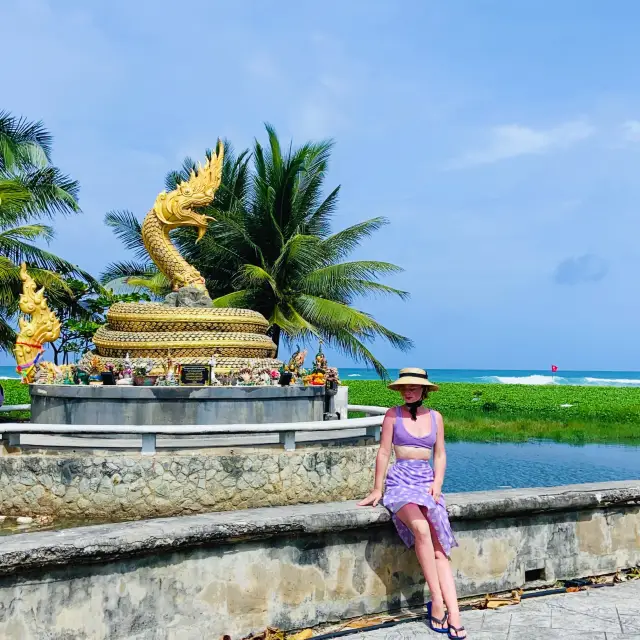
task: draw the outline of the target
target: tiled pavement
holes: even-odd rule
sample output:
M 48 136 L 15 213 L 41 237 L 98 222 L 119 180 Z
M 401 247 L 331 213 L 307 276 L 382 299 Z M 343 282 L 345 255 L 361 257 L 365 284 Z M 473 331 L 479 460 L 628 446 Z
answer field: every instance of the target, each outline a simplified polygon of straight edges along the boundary
M 520 605 L 507 607 L 494 611 L 475 611 L 463 612 L 462 617 L 469 639 L 477 640 L 640 640 L 640 580 L 617 585 L 575 593 L 522 600 Z M 430 631 L 422 621 L 402 624 L 391 628 L 361 633 L 351 637 L 360 640 L 409 640 L 448 637 Z

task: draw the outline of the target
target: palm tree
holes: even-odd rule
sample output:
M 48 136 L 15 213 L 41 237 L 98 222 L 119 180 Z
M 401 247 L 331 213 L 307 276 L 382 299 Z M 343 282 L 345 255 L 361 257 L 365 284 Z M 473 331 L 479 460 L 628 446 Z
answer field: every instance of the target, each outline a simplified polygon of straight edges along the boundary
M 0 349 L 10 350 L 15 339 L 13 324 L 18 308 L 18 299 L 22 284 L 19 275 L 19 264 L 24 261 L 28 264 L 30 273 L 38 285 L 47 287 L 47 296 L 56 299 L 69 293 L 64 279 L 64 275 L 75 275 L 92 282 L 92 277 L 74 265 L 38 246 L 38 242 L 49 243 L 54 237 L 54 229 L 41 221 L 54 218 L 56 214 L 67 215 L 80 211 L 76 200 L 80 185 L 51 164 L 51 136 L 41 122 L 33 123 L 0 111 Z
M 374 295 L 408 298 L 408 293 L 377 282 L 378 278 L 402 271 L 395 264 L 379 261 L 347 261 L 348 257 L 361 242 L 388 222 L 383 218 L 374 218 L 332 233 L 331 218 L 337 206 L 339 186 L 323 198 L 323 189 L 333 142 L 308 143 L 297 149 L 289 148 L 284 154 L 275 130 L 267 124 L 268 146 L 266 150 L 256 139 L 251 156 L 246 151 L 237 157 L 226 153 L 222 184 L 212 205 L 202 211 L 214 218 L 201 242 L 196 242 L 196 234 L 190 229 L 177 229 L 173 237 L 185 258 L 203 274 L 216 306 L 246 307 L 259 311 L 269 319 L 273 341 L 279 346 L 282 339 L 301 342 L 317 337 L 334 346 L 357 361 L 372 365 L 381 376 L 386 377 L 386 371 L 367 344 L 380 337 L 402 350 L 410 349 L 411 341 L 378 323 L 373 316 L 352 306 L 357 298 Z M 166 188 L 172 189 L 187 176 L 195 163 L 188 158 L 180 171 L 168 174 Z M 138 233 L 139 225 L 119 225 L 116 232 L 130 243 Z M 141 240 L 134 246 L 140 250 Z

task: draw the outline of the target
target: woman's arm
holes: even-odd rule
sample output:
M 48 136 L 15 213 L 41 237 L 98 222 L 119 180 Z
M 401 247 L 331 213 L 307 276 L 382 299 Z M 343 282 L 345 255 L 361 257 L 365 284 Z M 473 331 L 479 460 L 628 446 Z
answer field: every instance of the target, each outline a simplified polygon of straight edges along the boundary
M 361 506 L 371 505 L 376 506 L 382 497 L 383 487 L 391 453 L 393 435 L 394 417 L 394 413 L 391 408 L 387 412 L 383 421 L 381 433 L 380 445 L 376 459 L 374 489 L 365 499 L 358 503 Z
M 434 481 L 430 491 L 437 503 L 440 497 L 446 469 L 446 453 L 445 448 L 444 425 L 443 419 L 440 413 L 436 411 L 437 434 L 433 452 Z

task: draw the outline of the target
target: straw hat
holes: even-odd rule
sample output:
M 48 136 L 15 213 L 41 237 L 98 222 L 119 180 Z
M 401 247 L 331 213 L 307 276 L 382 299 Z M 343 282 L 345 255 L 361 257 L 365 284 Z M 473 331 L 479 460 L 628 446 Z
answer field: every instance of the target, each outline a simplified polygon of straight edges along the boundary
M 428 379 L 428 375 L 425 370 L 418 368 L 405 368 L 400 370 L 398 379 L 388 386 L 389 389 L 399 391 L 403 386 L 410 385 L 418 385 L 426 387 L 430 391 L 437 391 L 439 387 Z

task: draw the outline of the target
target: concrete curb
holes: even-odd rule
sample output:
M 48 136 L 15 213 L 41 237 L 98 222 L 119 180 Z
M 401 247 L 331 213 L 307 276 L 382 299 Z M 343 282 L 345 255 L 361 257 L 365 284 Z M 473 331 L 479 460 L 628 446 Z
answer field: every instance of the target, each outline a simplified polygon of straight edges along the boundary
M 178 550 L 205 544 L 220 544 L 285 535 L 335 532 L 383 525 L 389 522 L 390 516 L 384 508 L 361 508 L 351 501 L 347 502 L 264 508 L 82 527 L 64 530 L 12 535 L 3 539 L 0 551 L 0 575 L 74 563 L 102 562 L 113 558 Z M 462 519 L 469 520 L 507 517 L 528 513 L 586 510 L 615 505 L 640 505 L 640 480 L 633 481 L 575 485 L 549 488 L 503 490 L 499 491 L 455 494 L 448 495 L 448 510 L 452 520 Z

